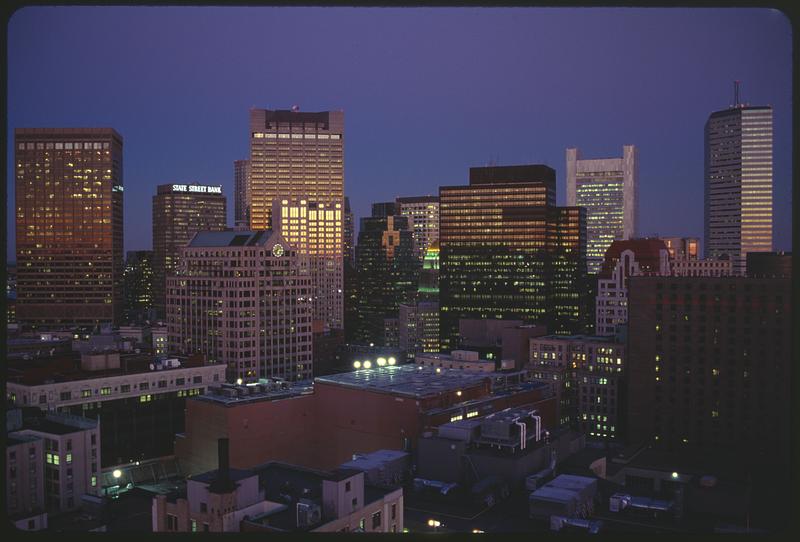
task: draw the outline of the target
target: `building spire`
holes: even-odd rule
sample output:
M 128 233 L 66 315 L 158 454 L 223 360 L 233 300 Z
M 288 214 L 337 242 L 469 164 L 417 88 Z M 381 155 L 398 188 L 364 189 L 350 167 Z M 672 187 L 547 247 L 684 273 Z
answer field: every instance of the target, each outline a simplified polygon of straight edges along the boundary
M 740 106 L 739 97 L 739 91 L 740 81 L 735 79 L 734 84 L 734 107 L 738 107 Z

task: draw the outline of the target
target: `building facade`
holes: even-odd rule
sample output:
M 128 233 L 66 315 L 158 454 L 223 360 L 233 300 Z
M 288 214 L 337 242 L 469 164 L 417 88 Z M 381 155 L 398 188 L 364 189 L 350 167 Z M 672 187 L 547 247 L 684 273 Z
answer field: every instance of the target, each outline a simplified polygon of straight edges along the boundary
M 311 280 L 320 301 L 318 314 L 326 317 L 325 326 L 340 329 L 343 325 L 343 263 L 344 251 L 343 238 L 344 172 L 343 157 L 344 115 L 342 111 L 315 112 L 301 112 L 294 108 L 290 110 L 250 109 L 250 172 L 248 193 L 250 213 L 250 228 L 254 230 L 272 229 L 278 232 L 279 224 L 272 219 L 275 200 L 306 201 L 320 209 L 325 209 L 325 231 L 308 229 L 309 245 L 326 245 L 326 252 L 318 256 L 323 273 L 315 273 Z M 304 254 L 304 247 L 299 243 L 296 247 Z M 320 284 L 313 281 L 318 277 L 325 280 Z M 328 248 L 328 241 L 338 239 Z
M 578 336 L 549 336 L 530 338 L 530 361 L 528 367 L 533 377 L 551 384 L 559 405 L 559 426 L 572 428 L 586 435 L 589 439 L 610 442 L 623 442 L 622 420 L 624 413 L 624 373 L 626 362 L 626 348 L 620 337 Z
M 606 251 L 614 240 L 625 240 L 637 236 L 638 220 L 638 149 L 632 145 L 624 145 L 622 158 L 594 159 L 582 159 L 579 148 L 569 148 L 566 152 L 567 190 L 567 205 L 585 207 L 587 211 L 587 267 L 589 273 L 598 273 Z
M 99 440 L 102 459 L 98 455 L 97 463 L 103 467 L 172 454 L 175 434 L 183 431 L 185 399 L 205 392 L 207 385 L 225 380 L 225 366 L 182 363 L 154 363 L 152 357 L 147 355 L 128 355 L 108 352 L 83 356 L 80 370 L 75 369 L 76 361 L 62 357 L 45 363 L 28 362 L 11 366 L 6 387 L 8 401 L 17 408 L 32 406 L 47 412 L 54 412 L 82 416 L 99 421 L 103 431 L 103 439 Z
M 128 322 L 136 322 L 148 319 L 153 308 L 153 251 L 128 251 L 124 271 L 124 297 L 125 301 L 124 320 Z
M 343 230 L 344 252 L 344 265 L 355 266 L 355 218 L 350 206 L 349 196 L 344 198 Z
M 312 315 L 311 280 L 306 258 L 276 233 L 269 231 L 226 231 L 222 232 L 198 232 L 183 250 L 176 274 L 167 279 L 167 319 L 169 351 L 189 355 L 201 352 L 212 363 L 226 363 L 228 380 L 256 380 L 262 377 L 278 377 L 295 380 L 312 378 Z
M 248 202 L 249 200 L 248 189 L 249 160 L 234 160 L 234 224 L 238 226 L 249 228 L 249 220 L 250 222 Z
M 178 265 L 180 251 L 197 231 L 220 231 L 226 229 L 226 199 L 222 193 L 221 186 L 211 186 L 192 184 L 166 184 L 157 186 L 157 194 L 153 197 L 152 226 L 154 261 L 153 259 L 154 282 L 154 303 L 158 316 L 162 319 L 166 314 L 166 286 L 167 278 L 175 273 Z
M 458 347 L 458 321 L 465 318 L 518 319 L 530 323 L 544 323 L 554 332 L 565 333 L 584 330 L 588 315 L 585 251 L 586 244 L 586 214 L 581 207 L 555 207 L 555 171 L 544 165 L 470 168 L 470 184 L 466 186 L 445 186 L 440 188 L 440 264 L 439 277 L 441 316 L 440 325 L 441 350 L 450 350 Z
M 402 197 L 396 199 L 396 214 L 409 217 L 409 225 L 414 243 L 414 251 L 417 258 L 422 261 L 432 243 L 439 239 L 439 200 L 438 196 Z
M 670 270 L 669 253 L 663 241 L 656 239 L 633 239 L 626 241 L 614 241 L 608 249 L 598 277 L 598 286 L 595 304 L 595 334 L 599 336 L 615 335 L 618 326 L 628 324 L 628 284 L 630 277 L 644 275 L 669 276 Z
M 17 290 L 16 317 L 20 324 L 42 327 L 119 323 L 123 314 L 123 139 L 112 128 L 20 128 L 15 130 L 15 182 Z
M 630 282 L 629 301 L 630 320 L 626 387 L 628 391 L 627 418 L 630 443 L 648 442 L 661 449 L 674 451 L 689 450 L 710 454 L 722 449 L 738 455 L 741 468 L 752 473 L 789 468 L 791 431 L 787 418 L 781 414 L 790 400 L 791 344 L 793 331 L 791 319 L 791 278 L 765 279 L 729 277 L 633 277 Z
M 342 204 L 337 202 L 331 205 L 313 202 L 303 199 L 298 200 L 280 199 L 273 202 L 272 220 L 276 231 L 303 256 L 307 257 L 311 276 L 313 307 L 313 319 L 320 322 L 324 329 L 343 329 L 344 295 L 343 259 Z
M 732 108 L 712 113 L 705 125 L 704 253 L 706 258 L 717 259 L 726 254 L 732 261 L 734 274 L 740 276 L 745 274 L 747 252 L 768 252 L 772 250 L 772 207 L 773 162 L 772 157 L 773 142 L 772 119 L 773 115 L 771 106 L 749 106 L 736 103 Z

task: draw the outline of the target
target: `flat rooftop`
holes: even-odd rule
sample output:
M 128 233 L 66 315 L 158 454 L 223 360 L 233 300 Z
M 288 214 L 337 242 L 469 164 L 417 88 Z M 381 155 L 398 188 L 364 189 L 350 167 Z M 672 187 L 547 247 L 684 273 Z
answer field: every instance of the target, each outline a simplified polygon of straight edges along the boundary
M 154 363 L 155 359 L 153 355 L 144 353 L 136 354 L 120 353 L 120 368 L 104 369 L 92 371 L 81 368 L 81 354 L 77 352 L 72 352 L 67 354 L 57 355 L 51 358 L 42 358 L 27 360 L 9 360 L 6 376 L 8 383 L 14 383 L 29 386 L 37 386 L 46 384 L 89 380 L 136 374 L 164 373 L 180 369 L 201 367 L 203 362 L 191 361 L 183 357 L 178 357 L 181 363 L 180 367 L 164 368 L 160 370 L 150 369 L 150 364 Z M 101 352 L 97 354 L 106 354 Z
M 434 396 L 444 392 L 449 392 L 480 385 L 484 381 L 490 380 L 489 373 L 477 373 L 456 369 L 424 367 L 413 364 L 399 365 L 365 369 L 319 377 L 315 379 L 315 383 L 334 385 L 377 392 L 416 398 L 422 398 Z
M 56 418 L 53 414 L 45 417 L 25 417 L 22 428 L 18 431 L 25 431 L 27 430 L 41 432 L 54 435 L 63 435 L 83 431 L 97 426 L 97 422 L 93 420 L 83 419 L 84 421 L 73 420 L 63 417 Z M 18 438 L 21 435 L 13 435 Z
M 265 387 L 244 385 L 240 386 L 222 385 L 208 388 L 205 395 L 195 396 L 189 400 L 212 402 L 228 407 L 257 402 L 265 402 L 298 397 L 314 393 L 312 381 L 307 381 L 287 382 L 288 387 L 279 389 L 269 389 Z M 224 392 L 227 388 L 231 392 Z

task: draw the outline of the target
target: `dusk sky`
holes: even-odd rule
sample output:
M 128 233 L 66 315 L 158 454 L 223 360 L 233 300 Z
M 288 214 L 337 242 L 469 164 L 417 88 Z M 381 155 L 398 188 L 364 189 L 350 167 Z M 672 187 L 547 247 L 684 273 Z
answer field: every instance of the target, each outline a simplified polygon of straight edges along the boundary
M 557 171 L 559 205 L 565 202 L 565 148 L 579 146 L 584 158 L 621 157 L 623 144 L 638 145 L 640 162 L 640 234 L 703 236 L 703 128 L 710 113 L 728 107 L 733 101 L 732 80 L 742 80 L 741 101 L 774 107 L 774 249 L 791 251 L 791 26 L 781 12 L 766 9 L 444 8 L 439 9 L 142 7 L 29 7 L 15 13 L 8 27 L 8 258 L 14 260 L 14 212 L 13 129 L 20 127 L 114 127 L 124 138 L 125 250 L 151 249 L 151 201 L 158 184 L 177 182 L 221 183 L 228 200 L 229 224 L 233 223 L 233 160 L 248 158 L 248 113 L 250 108 L 287 109 L 296 104 L 303 111 L 343 110 L 345 114 L 345 189 L 357 218 L 368 215 L 370 203 L 402 196 L 437 194 L 439 185 L 467 184 L 470 166 L 545 163 Z

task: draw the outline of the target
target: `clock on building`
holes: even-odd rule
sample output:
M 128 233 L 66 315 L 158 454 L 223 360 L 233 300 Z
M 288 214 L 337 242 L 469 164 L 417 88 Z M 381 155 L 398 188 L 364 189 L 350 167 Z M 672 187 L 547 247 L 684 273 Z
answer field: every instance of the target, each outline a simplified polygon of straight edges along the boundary
M 275 244 L 272 249 L 272 255 L 275 257 L 281 257 L 284 253 L 284 249 L 281 244 Z

